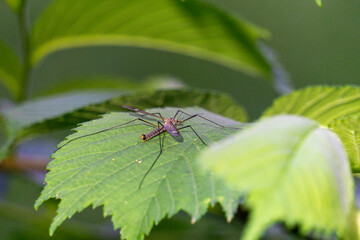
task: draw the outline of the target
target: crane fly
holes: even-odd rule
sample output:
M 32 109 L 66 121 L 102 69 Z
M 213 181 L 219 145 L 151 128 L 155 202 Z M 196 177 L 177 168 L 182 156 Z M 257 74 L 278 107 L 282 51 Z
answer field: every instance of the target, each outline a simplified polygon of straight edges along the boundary
M 150 132 L 146 134 L 141 134 L 140 138 L 144 142 L 148 141 L 157 136 L 159 136 L 160 151 L 158 155 L 154 161 L 148 169 L 142 178 L 138 189 L 140 190 L 143 183 L 145 179 L 154 166 L 161 155 L 163 150 L 165 134 L 162 133 L 168 132 L 172 137 L 178 137 L 180 134 L 179 130 L 190 128 L 203 144 L 207 146 L 207 145 L 191 125 L 189 125 L 178 127 L 183 123 L 193 118 L 198 117 L 218 126 L 223 128 L 227 128 L 242 129 L 235 127 L 226 127 L 211 120 L 196 114 L 191 115 L 181 110 L 177 110 L 174 116 L 170 118 L 164 118 L 159 112 L 155 113 L 151 113 L 138 109 L 123 105 L 123 107 L 129 110 L 146 115 L 151 116 L 158 119 L 157 125 L 146 120 L 141 117 L 136 118 L 128 122 L 117 125 L 95 132 L 78 137 L 70 140 L 63 145 L 56 149 L 55 152 L 66 145 L 75 140 L 85 137 L 93 135 L 110 130 L 123 126 L 136 121 L 140 121 L 151 125 L 156 128 Z M 183 120 L 179 120 L 176 116 L 183 114 L 187 116 L 187 118 Z M 164 136 L 161 139 L 161 134 Z

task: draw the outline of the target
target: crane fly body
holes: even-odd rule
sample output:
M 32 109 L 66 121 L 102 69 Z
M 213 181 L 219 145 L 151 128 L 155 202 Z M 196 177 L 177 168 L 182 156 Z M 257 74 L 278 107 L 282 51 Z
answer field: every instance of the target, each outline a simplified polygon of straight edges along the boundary
M 179 131 L 176 129 L 175 124 L 177 124 L 179 122 L 178 120 L 173 118 L 168 118 L 170 119 L 164 119 L 164 123 L 163 126 L 160 127 L 155 129 L 149 133 L 147 134 L 142 134 L 141 136 L 141 140 L 142 138 L 143 142 L 147 141 L 162 133 L 166 131 L 171 135 L 175 137 L 179 136 Z
M 179 136 L 179 132 L 176 126 L 182 123 L 177 119 L 175 118 L 163 118 L 160 113 L 156 113 L 160 115 L 154 115 L 156 114 L 146 112 L 138 109 L 123 105 L 123 107 L 133 111 L 152 116 L 159 118 L 161 118 L 163 122 L 163 126 L 158 127 L 149 133 L 147 134 L 143 134 L 141 135 L 141 139 L 145 142 L 157 136 L 166 131 L 167 132 L 171 135 L 175 137 Z
M 207 146 L 207 145 L 199 135 L 192 127 L 191 125 L 183 126 L 180 127 L 181 124 L 193 118 L 198 117 L 203 119 L 216 125 L 220 127 L 225 128 L 224 126 L 204 117 L 200 116 L 199 114 L 195 114 L 191 115 L 184 112 L 178 109 L 174 116 L 170 118 L 166 118 L 162 117 L 161 113 L 151 113 L 138 109 L 123 105 L 123 107 L 132 111 L 157 118 L 157 125 L 146 120 L 142 116 L 122 124 L 121 124 L 108 128 L 92 133 L 81 136 L 70 140 L 66 143 L 54 151 L 56 151 L 64 146 L 77 139 L 93 135 L 113 129 L 123 126 L 136 121 L 140 121 L 153 126 L 155 129 L 148 133 L 141 134 L 140 138 L 144 142 L 148 141 L 157 136 L 159 136 L 160 149 L 159 153 L 154 161 L 145 173 L 142 178 L 139 185 L 139 191 L 146 177 L 149 173 L 161 155 L 163 150 L 165 136 L 164 132 L 168 132 L 171 136 L 176 137 L 180 135 L 179 130 L 187 128 L 190 128 L 203 144 Z M 189 116 L 185 120 L 180 120 L 176 118 L 179 113 Z M 241 129 L 235 127 L 226 127 L 230 128 Z M 161 134 L 163 135 L 161 139 Z

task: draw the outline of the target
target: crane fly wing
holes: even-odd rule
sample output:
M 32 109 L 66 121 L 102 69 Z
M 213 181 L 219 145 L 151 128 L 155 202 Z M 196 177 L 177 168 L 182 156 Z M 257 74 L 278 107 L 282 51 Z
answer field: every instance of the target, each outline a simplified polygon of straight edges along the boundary
M 160 116 L 147 112 L 143 111 L 139 109 L 134 108 L 124 105 L 123 106 L 124 108 L 137 112 L 141 113 L 145 115 L 149 115 L 157 118 L 161 118 L 162 119 Z
M 175 137 L 179 136 L 179 132 L 178 131 L 174 125 L 170 123 L 166 123 L 165 122 L 164 127 L 169 134 Z

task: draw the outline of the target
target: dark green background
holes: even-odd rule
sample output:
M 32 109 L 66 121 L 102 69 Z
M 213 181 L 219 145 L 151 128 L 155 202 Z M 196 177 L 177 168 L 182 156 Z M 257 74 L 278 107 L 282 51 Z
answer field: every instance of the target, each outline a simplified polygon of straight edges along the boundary
M 222 8 L 232 14 L 246 19 L 270 31 L 271 39 L 267 42 L 277 53 L 279 59 L 290 74 L 296 88 L 312 84 L 358 84 L 360 72 L 360 0 L 334 0 L 324 1 L 321 8 L 316 5 L 314 1 L 310 0 L 205 0 Z M 44 59 L 35 69 L 32 75 L 30 92 L 34 96 L 64 79 L 80 76 L 97 75 L 123 76 L 134 78 L 138 80 L 154 75 L 170 75 L 180 78 L 187 84 L 191 86 L 224 90 L 245 105 L 253 118 L 258 116 L 265 107 L 269 106 L 276 95 L 271 83 L 263 79 L 253 78 L 228 68 L 205 61 L 170 53 L 146 49 L 118 47 L 99 47 L 95 48 L 81 48 L 57 52 Z M 6 5 L 4 0 L 0 0 L 0 38 L 19 51 L 18 33 L 15 16 Z M 30 0 L 30 17 L 32 24 L 38 15 L 51 1 L 47 0 Z M 4 90 L 0 89 L 1 97 L 9 95 Z

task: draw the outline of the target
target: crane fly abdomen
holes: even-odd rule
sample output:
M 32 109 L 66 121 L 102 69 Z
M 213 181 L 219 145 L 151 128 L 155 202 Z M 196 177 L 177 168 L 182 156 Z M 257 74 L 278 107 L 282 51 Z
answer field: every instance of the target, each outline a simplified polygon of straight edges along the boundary
M 155 137 L 156 136 L 157 136 L 165 131 L 164 127 L 159 127 L 161 128 L 157 128 L 152 131 L 151 132 L 147 134 L 142 134 L 141 136 L 141 140 L 142 138 L 143 142 L 147 141 Z

